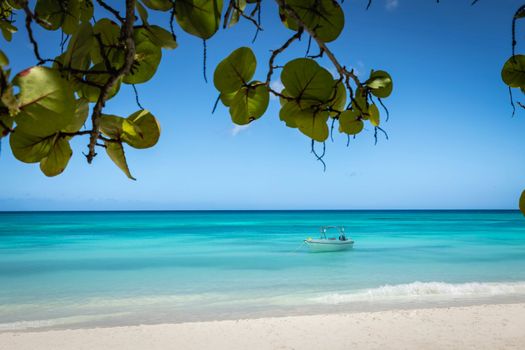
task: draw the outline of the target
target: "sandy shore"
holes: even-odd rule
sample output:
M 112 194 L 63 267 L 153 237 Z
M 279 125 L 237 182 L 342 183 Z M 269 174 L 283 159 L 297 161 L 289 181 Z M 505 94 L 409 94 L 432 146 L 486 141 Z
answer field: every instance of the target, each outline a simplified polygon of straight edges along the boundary
M 122 349 L 130 350 L 205 349 L 224 350 L 289 349 L 479 349 L 525 349 L 525 304 L 508 304 L 429 309 L 384 311 L 380 312 L 271 318 L 231 321 L 221 321 L 87 329 L 13 333 L 0 333 L 0 349 L 35 350 L 61 350 L 66 349 L 85 350 Z

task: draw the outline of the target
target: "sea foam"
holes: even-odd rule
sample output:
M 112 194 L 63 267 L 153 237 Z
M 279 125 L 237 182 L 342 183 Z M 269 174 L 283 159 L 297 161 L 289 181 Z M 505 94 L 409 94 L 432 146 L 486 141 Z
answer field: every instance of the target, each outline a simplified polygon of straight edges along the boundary
M 325 304 L 336 304 L 357 302 L 378 301 L 389 301 L 420 300 L 473 298 L 471 299 L 501 296 L 525 296 L 525 281 L 521 282 L 481 283 L 475 282 L 454 284 L 442 282 L 423 282 L 417 281 L 412 283 L 392 285 L 384 285 L 376 288 L 357 290 L 355 292 L 343 293 L 331 293 L 327 295 L 313 298 L 312 301 Z

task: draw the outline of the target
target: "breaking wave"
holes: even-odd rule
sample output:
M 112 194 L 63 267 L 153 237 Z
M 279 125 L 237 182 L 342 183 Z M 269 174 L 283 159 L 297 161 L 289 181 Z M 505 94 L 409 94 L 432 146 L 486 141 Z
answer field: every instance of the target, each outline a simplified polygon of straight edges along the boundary
M 473 298 L 501 297 L 508 296 L 525 296 L 525 282 L 482 283 L 475 282 L 454 284 L 442 282 L 418 282 L 394 285 L 386 285 L 376 288 L 358 290 L 354 292 L 346 293 L 334 293 L 324 296 L 313 298 L 314 302 L 326 304 L 335 304 L 356 302 L 385 301 L 423 300 Z

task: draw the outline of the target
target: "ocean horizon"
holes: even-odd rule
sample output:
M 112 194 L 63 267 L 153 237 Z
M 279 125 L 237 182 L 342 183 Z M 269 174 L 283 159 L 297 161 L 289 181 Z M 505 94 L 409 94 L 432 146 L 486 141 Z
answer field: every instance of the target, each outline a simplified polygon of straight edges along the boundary
M 0 331 L 166 323 L 194 321 L 425 307 L 517 302 L 525 301 L 525 230 L 522 214 L 512 210 L 214 210 L 192 211 L 69 211 L 0 212 Z M 311 253 L 303 243 L 304 238 L 318 236 L 318 227 L 324 225 L 344 225 L 355 244 L 351 251 L 332 253 Z

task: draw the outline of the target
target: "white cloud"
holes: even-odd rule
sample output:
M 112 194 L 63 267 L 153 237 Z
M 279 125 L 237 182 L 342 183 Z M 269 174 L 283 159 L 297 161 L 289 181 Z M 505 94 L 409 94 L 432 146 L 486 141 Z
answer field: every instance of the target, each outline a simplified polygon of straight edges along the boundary
M 385 5 L 387 10 L 392 10 L 398 7 L 399 5 L 399 0 L 386 0 L 386 5 Z
M 270 88 L 280 93 L 284 88 L 284 86 L 280 80 L 275 80 L 277 81 L 272 81 L 270 84 Z M 276 95 L 270 94 L 270 99 L 275 100 L 277 100 L 278 99 Z
M 386 5 L 385 5 L 387 10 L 393 10 L 399 6 L 399 0 L 386 0 Z
M 250 124 L 245 124 L 247 125 L 234 125 L 234 126 L 231 131 L 231 135 L 234 136 L 238 135 L 241 132 L 245 130 L 249 127 Z

